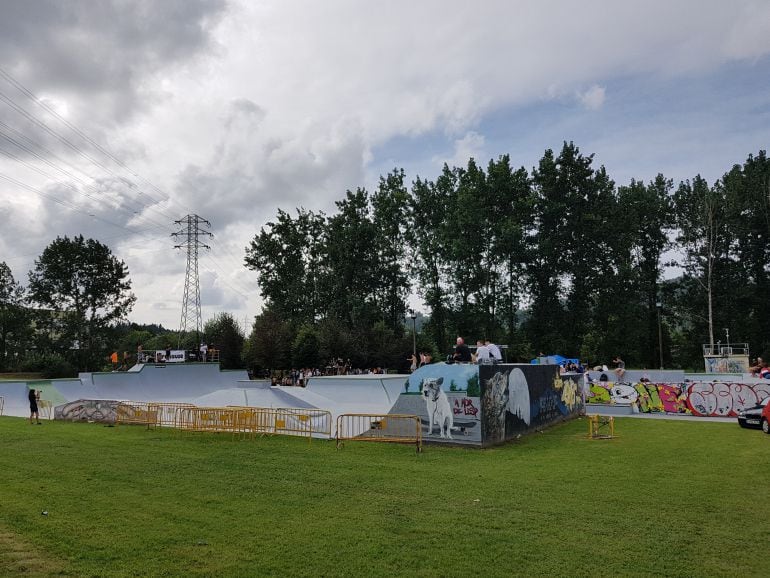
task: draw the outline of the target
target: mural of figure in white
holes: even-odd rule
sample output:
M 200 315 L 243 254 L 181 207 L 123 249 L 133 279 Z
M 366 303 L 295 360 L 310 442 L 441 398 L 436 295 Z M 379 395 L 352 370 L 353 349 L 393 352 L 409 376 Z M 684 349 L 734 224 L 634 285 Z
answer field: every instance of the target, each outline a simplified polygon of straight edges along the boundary
M 508 411 L 522 420 L 529 426 L 531 423 L 531 410 L 529 388 L 526 377 L 520 369 L 516 368 L 510 372 L 508 380 Z

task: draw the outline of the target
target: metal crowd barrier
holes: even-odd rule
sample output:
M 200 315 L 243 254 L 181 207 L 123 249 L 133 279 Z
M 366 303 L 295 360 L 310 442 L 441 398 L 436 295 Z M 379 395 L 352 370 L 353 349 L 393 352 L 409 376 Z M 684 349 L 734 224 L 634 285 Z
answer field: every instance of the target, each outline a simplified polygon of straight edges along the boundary
M 337 417 L 336 440 L 337 448 L 343 447 L 346 440 L 357 441 L 403 443 L 414 443 L 418 454 L 422 448 L 422 430 L 419 416 L 413 415 L 385 414 L 342 414 Z
M 116 412 L 115 425 L 126 424 L 136 424 L 149 426 L 157 421 L 157 409 L 149 407 L 152 405 L 148 402 L 140 402 L 126 401 L 119 403 L 116 407 Z
M 166 427 L 185 432 L 223 432 L 253 437 L 257 435 L 289 435 L 312 438 L 319 437 L 331 438 L 331 413 L 325 410 L 302 408 L 263 408 L 247 406 L 201 407 L 183 403 L 141 402 L 120 402 L 116 410 L 116 424 L 141 424 L 149 427 Z
M 196 407 L 192 404 L 184 403 L 158 402 L 151 402 L 147 404 L 148 408 L 148 414 L 154 417 L 155 421 L 151 423 L 148 422 L 148 429 L 152 427 L 167 427 L 178 428 L 179 414 L 180 409 Z
M 589 439 L 612 439 L 614 436 L 614 417 L 612 416 L 590 415 L 592 416 L 588 416 L 589 434 Z
M 47 419 L 53 419 L 53 403 L 49 400 L 45 400 L 41 399 L 37 401 L 39 412 L 40 417 Z

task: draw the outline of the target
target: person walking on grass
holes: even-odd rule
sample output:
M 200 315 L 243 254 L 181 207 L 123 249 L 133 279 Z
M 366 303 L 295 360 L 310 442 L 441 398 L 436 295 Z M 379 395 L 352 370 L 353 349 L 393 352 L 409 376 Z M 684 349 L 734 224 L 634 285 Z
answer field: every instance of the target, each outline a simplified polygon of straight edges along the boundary
M 39 419 L 39 411 L 37 403 L 38 399 L 37 394 L 35 389 L 30 389 L 29 392 L 28 397 L 30 405 L 30 424 L 33 424 L 33 418 L 35 419 L 37 424 L 40 425 L 41 423 Z

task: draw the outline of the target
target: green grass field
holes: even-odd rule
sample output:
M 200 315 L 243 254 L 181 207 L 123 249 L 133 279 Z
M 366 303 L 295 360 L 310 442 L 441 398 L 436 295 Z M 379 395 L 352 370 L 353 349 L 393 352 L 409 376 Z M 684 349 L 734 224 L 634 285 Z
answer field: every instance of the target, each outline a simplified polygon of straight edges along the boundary
M 149 431 L 139 427 L 49 422 L 33 427 L 24 419 L 4 417 L 0 419 L 0 575 L 135 576 L 613 576 L 624 575 L 713 576 L 766 576 L 770 528 L 770 436 L 723 423 L 619 419 L 614 440 L 587 441 L 585 420 L 577 420 L 489 451 L 427 446 L 422 456 L 407 446 L 350 442 L 339 452 L 332 442 L 281 437 L 241 440 L 225 435 Z

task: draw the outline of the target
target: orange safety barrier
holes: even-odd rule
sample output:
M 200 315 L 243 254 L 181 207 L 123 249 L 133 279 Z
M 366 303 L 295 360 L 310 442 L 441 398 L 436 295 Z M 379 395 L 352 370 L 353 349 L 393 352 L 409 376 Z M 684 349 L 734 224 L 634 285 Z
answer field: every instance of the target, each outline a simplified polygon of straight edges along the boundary
M 346 440 L 359 441 L 405 443 L 415 444 L 417 453 L 421 452 L 422 446 L 422 430 L 419 416 L 413 415 L 391 414 L 342 414 L 337 417 L 336 440 L 337 448 L 343 447 Z

